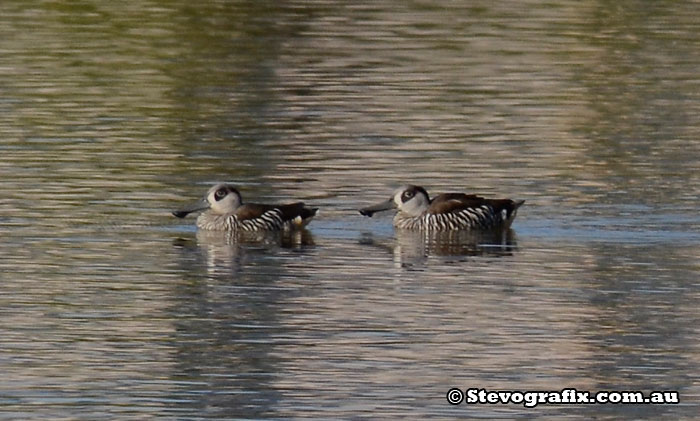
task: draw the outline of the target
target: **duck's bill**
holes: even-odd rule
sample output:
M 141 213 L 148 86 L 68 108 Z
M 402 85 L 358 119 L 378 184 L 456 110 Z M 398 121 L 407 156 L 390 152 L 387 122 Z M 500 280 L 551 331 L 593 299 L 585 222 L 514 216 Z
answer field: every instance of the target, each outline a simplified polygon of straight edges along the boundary
M 173 215 L 179 218 L 183 218 L 187 216 L 187 215 L 191 213 L 208 209 L 210 207 L 206 199 L 201 199 L 201 200 L 183 208 L 172 212 Z
M 372 217 L 374 213 L 389 210 L 396 208 L 396 204 L 393 199 L 393 198 L 375 205 L 363 208 L 359 210 L 360 214 L 365 216 Z

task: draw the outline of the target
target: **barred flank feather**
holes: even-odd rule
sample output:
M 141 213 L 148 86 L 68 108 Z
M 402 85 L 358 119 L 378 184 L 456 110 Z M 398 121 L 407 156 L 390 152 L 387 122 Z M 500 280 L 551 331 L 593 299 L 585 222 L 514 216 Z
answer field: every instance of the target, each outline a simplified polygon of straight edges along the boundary
M 281 213 L 277 208 L 264 213 L 256 218 L 240 221 L 234 216 L 231 218 L 235 219 L 238 229 L 245 231 L 267 231 L 282 230 L 289 227 L 285 226 L 291 224 L 291 222 L 284 223 Z
M 496 212 L 492 206 L 488 205 L 483 205 L 478 207 L 468 208 L 453 212 L 441 214 L 429 213 L 414 217 L 403 214 L 399 212 L 394 219 L 394 223 L 397 228 L 410 230 L 419 229 L 435 230 L 440 231 L 474 229 L 486 229 L 498 227 L 506 223 L 507 212 Z

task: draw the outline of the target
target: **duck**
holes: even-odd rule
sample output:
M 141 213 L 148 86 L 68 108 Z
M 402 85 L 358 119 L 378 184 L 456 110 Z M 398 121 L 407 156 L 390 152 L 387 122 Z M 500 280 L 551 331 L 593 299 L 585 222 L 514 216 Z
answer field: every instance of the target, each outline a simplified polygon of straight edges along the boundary
M 240 193 L 232 184 L 220 183 L 211 187 L 201 200 L 171 213 L 178 218 L 183 218 L 192 213 L 202 211 L 196 220 L 196 225 L 200 230 L 233 232 L 240 231 L 290 231 L 304 228 L 318 212 L 318 208 L 310 208 L 301 202 L 279 205 L 244 203 Z
M 407 230 L 435 230 L 439 231 L 462 230 L 486 230 L 499 228 L 504 229 L 509 228 L 516 216 L 518 208 L 526 201 L 522 200 L 500 199 L 488 199 L 473 194 L 455 193 L 439 194 L 431 199 L 424 187 L 413 185 L 406 185 L 397 189 L 388 200 L 359 210 L 360 214 L 371 217 L 378 212 L 394 209 L 398 210 L 393 220 L 394 227 Z

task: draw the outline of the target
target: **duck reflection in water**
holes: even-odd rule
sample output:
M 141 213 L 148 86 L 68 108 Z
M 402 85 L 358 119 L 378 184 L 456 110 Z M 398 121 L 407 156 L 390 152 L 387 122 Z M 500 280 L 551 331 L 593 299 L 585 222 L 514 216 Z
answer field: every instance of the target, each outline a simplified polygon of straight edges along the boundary
M 205 264 L 208 275 L 224 275 L 228 276 L 238 274 L 245 265 L 256 263 L 264 254 L 273 254 L 282 249 L 299 251 L 311 248 L 315 245 L 313 235 L 306 229 L 299 229 L 291 231 L 221 231 L 197 230 L 195 240 L 182 238 L 175 239 L 173 244 L 192 256 L 197 256 L 196 264 Z
M 371 234 L 367 234 L 361 238 L 359 243 L 385 250 L 394 256 L 395 261 L 403 266 L 425 265 L 429 259 L 434 257 L 447 258 L 458 258 L 474 256 L 485 256 L 500 257 L 511 256 L 517 249 L 517 243 L 515 232 L 511 229 L 453 231 L 411 230 L 396 229 L 395 234 L 395 239 L 385 238 L 376 238 Z

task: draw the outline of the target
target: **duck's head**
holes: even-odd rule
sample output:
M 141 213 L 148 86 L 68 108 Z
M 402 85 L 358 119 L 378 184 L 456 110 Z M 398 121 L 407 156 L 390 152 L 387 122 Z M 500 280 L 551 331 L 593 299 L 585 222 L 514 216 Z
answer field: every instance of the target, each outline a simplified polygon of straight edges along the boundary
M 419 216 L 427 210 L 430 204 L 430 200 L 428 194 L 425 189 L 419 186 L 411 185 L 406 185 L 397 189 L 389 199 L 378 204 L 361 209 L 359 212 L 363 215 L 370 217 L 377 212 L 393 209 L 397 209 L 402 213 L 412 216 Z
M 210 188 L 205 196 L 198 201 L 177 211 L 172 212 L 175 217 L 182 218 L 191 213 L 204 210 L 208 210 L 215 214 L 221 215 L 232 214 L 242 203 L 242 199 L 240 194 L 236 188 L 228 184 L 220 183 Z

